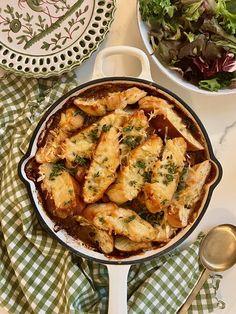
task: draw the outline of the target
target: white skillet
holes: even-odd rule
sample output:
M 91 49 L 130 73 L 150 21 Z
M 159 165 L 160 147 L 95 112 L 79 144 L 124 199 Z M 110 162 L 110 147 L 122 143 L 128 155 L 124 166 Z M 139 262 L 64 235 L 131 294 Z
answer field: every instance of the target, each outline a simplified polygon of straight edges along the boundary
M 19 173 L 21 180 L 25 183 L 39 220 L 42 225 L 52 237 L 59 241 L 62 245 L 73 253 L 90 260 L 106 265 L 109 273 L 109 314 L 127 314 L 127 278 L 130 266 L 133 264 L 143 262 L 160 256 L 174 249 L 188 237 L 199 223 L 207 208 L 213 191 L 220 180 L 222 175 L 222 168 L 213 153 L 210 141 L 204 127 L 198 117 L 186 103 L 171 92 L 153 82 L 150 71 L 149 61 L 144 52 L 134 47 L 120 46 L 114 46 L 114 47 L 103 49 L 97 56 L 95 63 L 93 75 L 93 80 L 77 87 L 62 97 L 54 103 L 42 118 L 35 130 L 32 136 L 27 153 L 22 159 L 19 164 Z M 189 225 L 180 232 L 168 243 L 163 247 L 151 250 L 141 254 L 135 255 L 122 259 L 111 258 L 88 248 L 80 241 L 74 239 L 62 230 L 55 232 L 54 227 L 55 223 L 51 220 L 43 208 L 41 203 L 39 202 L 38 195 L 34 182 L 27 177 L 25 170 L 27 162 L 35 155 L 37 148 L 37 143 L 40 135 L 43 131 L 49 118 L 62 107 L 69 98 L 80 93 L 93 86 L 103 85 L 105 83 L 128 83 L 147 87 L 153 89 L 157 89 L 162 93 L 171 99 L 175 99 L 176 104 L 189 116 L 195 121 L 205 140 L 205 145 L 207 148 L 207 158 L 212 161 L 212 165 L 215 169 L 215 174 L 211 181 L 206 186 L 206 193 L 202 200 L 197 217 L 194 222 Z M 104 60 L 109 56 L 123 54 L 132 56 L 138 59 L 141 63 L 142 70 L 140 74 L 137 78 L 127 77 L 105 77 L 102 69 Z

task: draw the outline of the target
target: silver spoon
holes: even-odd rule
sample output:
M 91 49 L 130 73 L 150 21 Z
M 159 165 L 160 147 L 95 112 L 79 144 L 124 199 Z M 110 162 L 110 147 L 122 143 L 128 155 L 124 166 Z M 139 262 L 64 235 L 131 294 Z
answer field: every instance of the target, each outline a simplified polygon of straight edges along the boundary
M 233 266 L 236 262 L 236 226 L 229 224 L 224 224 L 215 227 L 208 233 L 202 241 L 199 250 L 199 255 L 201 263 L 205 268 L 199 280 L 184 304 L 178 313 L 181 314 L 185 314 L 200 290 L 203 285 L 208 278 L 211 271 L 218 272 L 224 271 L 228 269 Z

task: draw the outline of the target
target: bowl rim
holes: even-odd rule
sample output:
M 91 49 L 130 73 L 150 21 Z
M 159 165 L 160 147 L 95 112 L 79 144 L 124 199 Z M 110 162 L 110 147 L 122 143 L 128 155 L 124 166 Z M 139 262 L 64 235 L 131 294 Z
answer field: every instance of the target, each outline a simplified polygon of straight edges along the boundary
M 129 265 L 147 261 L 159 257 L 172 251 L 178 247 L 183 241 L 187 239 L 197 226 L 206 212 L 214 190 L 221 180 L 223 172 L 222 167 L 220 163 L 215 156 L 213 150 L 209 137 L 205 128 L 200 119 L 190 106 L 185 103 L 181 98 L 174 93 L 154 82 L 143 79 L 131 77 L 107 77 L 89 81 L 74 88 L 54 102 L 43 115 L 37 125 L 33 132 L 26 152 L 18 164 L 18 174 L 21 180 L 25 185 L 32 204 L 36 213 L 38 219 L 43 228 L 47 231 L 50 236 L 71 252 L 77 255 L 102 264 L 116 264 Z M 146 257 L 139 255 L 134 260 L 110 259 L 103 260 L 103 259 L 93 257 L 80 252 L 59 238 L 48 225 L 43 218 L 33 196 L 31 187 L 28 181 L 24 177 L 24 164 L 26 160 L 28 160 L 31 155 L 31 151 L 35 142 L 35 138 L 39 135 L 40 128 L 52 111 L 66 99 L 75 93 L 83 89 L 100 83 L 119 82 L 140 83 L 145 85 L 148 87 L 154 87 L 166 93 L 175 99 L 189 112 L 196 122 L 202 133 L 205 139 L 210 159 L 215 165 L 217 169 L 215 180 L 210 184 L 206 194 L 206 199 L 203 203 L 200 213 L 191 225 L 188 225 L 189 229 L 176 241 L 168 247 L 159 252 L 154 253 Z M 90 250 L 91 254 L 94 251 Z
M 217 91 L 210 91 L 202 89 L 195 85 L 185 80 L 177 73 L 172 70 L 166 65 L 166 66 L 154 55 L 154 51 L 148 39 L 148 27 L 145 23 L 141 18 L 141 16 L 139 8 L 139 1 L 137 1 L 136 7 L 136 11 L 137 23 L 139 31 L 140 36 L 147 51 L 147 53 L 152 59 L 162 73 L 166 75 L 170 80 L 186 90 L 200 94 L 210 96 L 220 96 L 231 95 L 236 94 L 236 88 L 232 89 L 221 89 Z

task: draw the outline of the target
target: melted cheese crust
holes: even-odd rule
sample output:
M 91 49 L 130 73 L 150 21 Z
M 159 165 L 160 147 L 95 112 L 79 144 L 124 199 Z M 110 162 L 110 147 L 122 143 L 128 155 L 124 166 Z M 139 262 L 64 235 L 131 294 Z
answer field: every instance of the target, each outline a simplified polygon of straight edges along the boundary
M 77 107 L 66 108 L 66 111 L 61 113 L 60 119 L 58 127 L 53 130 L 51 130 L 47 136 L 46 141 L 44 146 L 39 148 L 36 154 L 36 161 L 39 163 L 46 163 L 55 162 L 61 159 L 62 153 L 62 145 L 65 140 L 70 136 L 70 132 L 74 131 L 82 127 L 84 122 L 84 117 L 76 112 Z
M 53 175 L 54 168 L 54 164 L 42 164 L 39 168 L 40 173 L 43 179 L 41 185 L 42 190 L 46 196 L 46 201 L 48 201 L 50 209 L 54 215 L 61 218 L 65 218 L 73 214 L 78 214 L 82 211 L 85 206 L 83 201 L 80 196 L 81 195 L 81 191 L 80 187 L 75 180 L 66 170 L 62 170 Z
M 119 138 L 118 140 L 119 134 L 117 128 L 111 127 L 107 132 L 103 132 L 99 142 L 94 153 L 92 162 L 88 171 L 83 188 L 83 198 L 86 203 L 93 203 L 99 200 L 103 195 L 112 182 L 116 179 L 116 170 L 120 163 Z
M 179 176 L 183 168 L 184 164 L 186 149 L 187 145 L 183 138 L 174 138 L 173 140 L 171 139 L 167 140 L 162 156 L 162 160 L 158 160 L 155 164 L 151 180 L 151 183 L 146 183 L 144 187 L 145 200 L 146 206 L 150 212 L 155 213 L 160 211 L 167 207 L 171 201 L 178 184 Z
M 137 242 L 149 242 L 155 240 L 157 236 L 157 231 L 153 228 L 151 224 L 141 218 L 137 213 L 132 210 L 128 209 L 120 208 L 114 204 L 104 203 L 105 204 L 90 205 L 84 210 L 83 214 L 87 219 L 90 218 L 94 225 L 98 228 L 107 232 L 121 235 L 125 236 L 132 241 Z
M 192 209 L 194 204 L 196 204 L 200 197 L 203 190 L 204 184 L 210 172 L 211 166 L 209 159 L 199 164 L 194 165 L 193 167 L 189 168 L 188 174 L 186 180 L 186 186 L 181 192 L 177 194 L 175 200 L 171 203 L 167 212 L 167 219 L 169 224 L 174 227 L 184 227 L 188 224 L 188 220 Z
M 145 174 L 149 172 L 152 168 L 157 158 L 161 151 L 163 144 L 161 138 L 156 135 L 153 135 L 147 140 L 142 144 L 130 152 L 128 160 L 127 165 L 121 169 L 119 173 L 115 184 L 108 189 L 107 194 L 110 200 L 118 204 L 122 204 L 135 198 L 141 190 L 143 185 L 145 181 Z
M 83 111 L 92 116 L 103 116 L 109 112 L 118 109 L 124 109 L 128 104 L 132 104 L 136 103 L 136 102 L 147 94 L 146 92 L 136 87 L 134 87 L 121 92 L 116 92 L 110 93 L 106 96 L 103 97 L 99 99 L 91 99 L 77 98 L 74 100 L 74 104 L 80 108 Z
M 125 111 L 118 111 L 105 116 L 100 120 L 79 132 L 75 135 L 65 140 L 63 147 L 63 151 L 62 158 L 66 159 L 68 165 L 69 165 L 77 160 L 75 159 L 79 157 L 91 159 L 100 136 L 101 135 L 103 126 L 110 126 L 119 127 L 126 119 L 128 115 Z
M 121 156 L 121 162 L 125 162 L 125 160 L 128 156 L 129 152 L 134 148 L 143 142 L 147 137 L 147 129 L 149 125 L 147 117 L 145 115 L 143 110 L 140 110 L 136 111 L 132 114 L 130 116 L 127 120 L 123 125 L 121 131 L 122 135 L 122 139 L 120 144 Z

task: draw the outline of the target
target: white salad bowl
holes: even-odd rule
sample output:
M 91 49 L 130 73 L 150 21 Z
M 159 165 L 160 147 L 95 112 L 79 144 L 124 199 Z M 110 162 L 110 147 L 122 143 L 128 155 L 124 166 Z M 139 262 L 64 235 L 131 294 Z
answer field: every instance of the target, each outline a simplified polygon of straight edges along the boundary
M 183 78 L 179 73 L 175 71 L 170 69 L 167 65 L 163 64 L 154 53 L 154 51 L 149 38 L 149 28 L 146 23 L 142 20 L 139 8 L 139 4 L 137 1 L 137 20 L 140 33 L 141 37 L 149 55 L 150 55 L 152 59 L 157 66 L 160 71 L 177 84 L 186 90 L 206 95 L 210 96 L 214 96 L 229 95 L 236 94 L 236 88 L 232 89 L 227 88 L 216 91 L 208 91 L 200 88 L 194 85 Z

